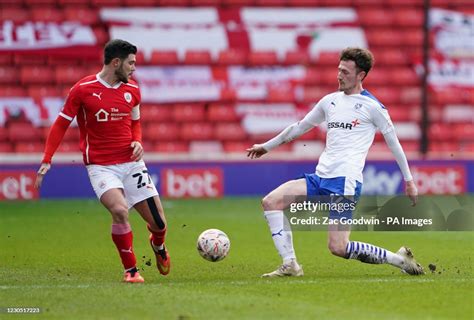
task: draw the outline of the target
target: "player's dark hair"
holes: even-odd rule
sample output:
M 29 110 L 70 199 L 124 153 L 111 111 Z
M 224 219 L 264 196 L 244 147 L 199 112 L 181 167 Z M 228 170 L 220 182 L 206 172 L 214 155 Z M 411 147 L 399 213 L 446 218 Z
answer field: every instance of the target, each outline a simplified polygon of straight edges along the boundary
M 372 54 L 369 50 L 360 48 L 351 47 L 344 49 L 341 53 L 340 57 L 340 61 L 354 61 L 357 69 L 357 73 L 363 71 L 367 74 L 371 69 L 374 63 L 374 58 Z
M 118 39 L 114 39 L 107 42 L 104 48 L 104 64 L 107 65 L 115 58 L 118 58 L 122 60 L 126 59 L 130 54 L 137 54 L 137 47 L 126 41 Z

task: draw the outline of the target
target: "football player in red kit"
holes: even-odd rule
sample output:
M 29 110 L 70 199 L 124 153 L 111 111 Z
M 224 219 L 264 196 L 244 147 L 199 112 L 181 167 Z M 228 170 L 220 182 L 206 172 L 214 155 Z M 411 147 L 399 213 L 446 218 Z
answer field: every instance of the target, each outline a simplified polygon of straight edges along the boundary
M 133 283 L 145 282 L 136 267 L 136 259 L 133 249 L 133 234 L 128 220 L 129 210 L 133 206 L 147 223 L 147 227 L 150 232 L 150 244 L 155 254 L 158 269 L 161 274 L 166 275 L 170 272 L 170 258 L 164 243 L 167 226 L 163 208 L 157 191 L 143 160 L 142 136 L 140 122 L 140 91 L 137 83 L 130 79 L 135 68 L 137 48 L 124 40 L 111 40 L 104 47 L 104 66 L 98 74 L 87 76 L 76 83 L 71 89 L 63 107 L 52 127 L 47 139 L 43 159 L 34 185 L 39 189 L 45 175 L 51 167 L 51 160 L 72 120 L 76 117 L 80 131 L 80 147 L 92 186 L 98 198 L 112 215 L 112 239 L 116 246 L 125 270 L 123 281 Z

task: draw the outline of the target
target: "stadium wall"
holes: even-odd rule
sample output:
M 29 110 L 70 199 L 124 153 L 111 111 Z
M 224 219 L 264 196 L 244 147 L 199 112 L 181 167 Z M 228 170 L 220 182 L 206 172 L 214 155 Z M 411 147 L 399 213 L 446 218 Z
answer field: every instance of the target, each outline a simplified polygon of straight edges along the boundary
M 315 163 L 311 161 L 271 161 L 237 162 L 147 162 L 148 169 L 162 196 L 180 198 L 190 198 L 234 196 L 259 196 L 264 195 L 283 182 L 298 177 L 303 173 L 314 172 Z M 39 193 L 33 187 L 37 166 L 29 164 L 1 164 L 0 169 L 0 200 L 81 198 L 91 198 L 95 197 L 84 166 L 80 164 L 56 164 L 46 177 L 42 188 Z M 451 194 L 474 193 L 474 161 L 469 160 L 449 161 L 429 160 L 425 161 L 411 161 L 411 167 L 419 188 L 420 194 Z M 363 193 L 369 195 L 391 195 L 403 193 L 403 179 L 396 163 L 391 161 L 368 161 L 364 170 L 364 178 Z

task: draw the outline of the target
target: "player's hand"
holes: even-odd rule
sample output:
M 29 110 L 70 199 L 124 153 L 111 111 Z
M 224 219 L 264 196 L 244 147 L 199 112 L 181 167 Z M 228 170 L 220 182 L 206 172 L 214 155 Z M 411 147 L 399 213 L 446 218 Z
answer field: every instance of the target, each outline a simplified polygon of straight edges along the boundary
M 248 151 L 247 157 L 249 157 L 252 159 L 260 158 L 262 156 L 268 152 L 268 151 L 264 149 L 262 144 L 255 144 L 250 148 L 246 149 L 247 153 Z
M 43 179 L 45 175 L 49 170 L 51 167 L 52 166 L 48 163 L 42 163 L 37 173 L 37 175 L 34 186 L 38 189 L 41 187 Z
M 133 141 L 131 144 L 131 148 L 133 148 L 133 152 L 131 158 L 134 161 L 138 161 L 142 160 L 144 153 L 144 151 L 142 145 L 137 141 Z
M 405 190 L 406 194 L 410 199 L 412 203 L 412 206 L 415 206 L 417 202 L 418 196 L 418 191 L 416 186 L 413 180 L 406 182 L 406 186 Z

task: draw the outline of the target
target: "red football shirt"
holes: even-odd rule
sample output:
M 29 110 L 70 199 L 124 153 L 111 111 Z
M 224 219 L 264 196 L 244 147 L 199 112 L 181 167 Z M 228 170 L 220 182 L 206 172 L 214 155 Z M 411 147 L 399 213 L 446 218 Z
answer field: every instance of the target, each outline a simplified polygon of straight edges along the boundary
M 77 115 L 77 120 L 80 130 L 80 148 L 83 153 L 83 158 L 86 165 L 90 164 L 109 165 L 130 162 L 133 150 L 130 146 L 132 141 L 132 120 L 139 120 L 140 91 L 138 85 L 132 80 L 128 83 L 121 82 L 112 87 L 97 75 L 91 75 L 82 79 L 73 86 L 60 113 L 63 118 L 72 121 Z

